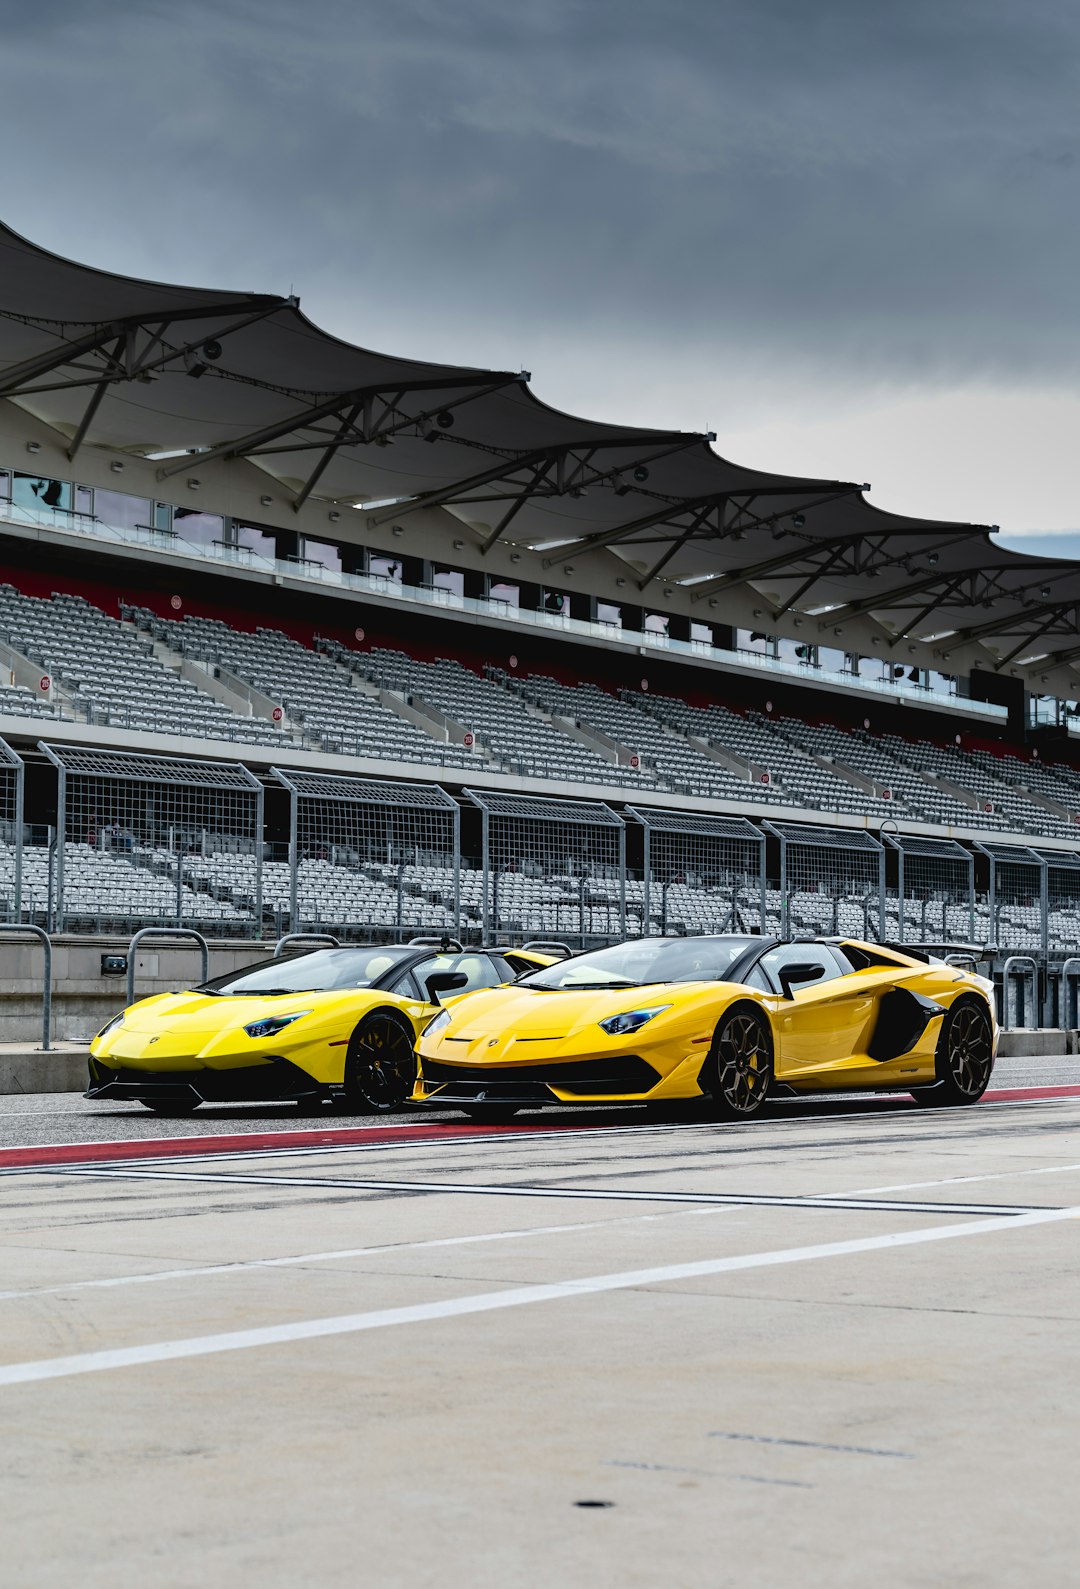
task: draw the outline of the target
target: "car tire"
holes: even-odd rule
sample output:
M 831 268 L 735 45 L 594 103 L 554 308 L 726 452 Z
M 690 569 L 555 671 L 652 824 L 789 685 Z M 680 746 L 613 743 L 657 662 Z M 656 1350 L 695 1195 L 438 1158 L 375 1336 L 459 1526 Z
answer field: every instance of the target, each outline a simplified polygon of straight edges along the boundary
M 378 1114 L 396 1111 L 411 1097 L 417 1073 L 413 1034 L 395 1013 L 377 1009 L 364 1018 L 355 1029 L 349 1042 L 344 1073 L 344 1090 L 346 1106 L 354 1113 Z
M 773 1080 L 773 1047 L 771 1033 L 767 1023 L 754 1008 L 743 1005 L 728 1010 L 717 1026 L 702 1077 L 702 1084 L 713 1118 L 725 1120 L 745 1120 L 754 1118 L 760 1111 L 768 1096 Z
M 957 1107 L 976 1103 L 987 1089 L 993 1066 L 993 1039 L 990 1013 L 984 1002 L 976 997 L 963 997 L 952 1004 L 942 1025 L 935 1057 L 936 1083 L 930 1087 L 913 1090 L 912 1096 L 919 1107 Z
M 138 1101 L 147 1109 L 162 1117 L 185 1117 L 191 1115 L 200 1105 L 203 1100 L 196 1098 L 186 1099 L 182 1098 L 169 1100 L 143 1098 Z

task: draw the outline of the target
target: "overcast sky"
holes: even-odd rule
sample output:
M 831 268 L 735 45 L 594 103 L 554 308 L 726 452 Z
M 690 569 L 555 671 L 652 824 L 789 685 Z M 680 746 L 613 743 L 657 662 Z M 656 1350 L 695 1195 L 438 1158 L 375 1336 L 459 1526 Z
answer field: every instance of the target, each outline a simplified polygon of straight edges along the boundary
M 871 482 L 879 506 L 997 524 L 1012 533 L 1080 531 L 1074 456 L 1080 431 L 1080 131 L 1080 8 L 1066 0 L 537 0 L 233 0 L 150 3 L 1 0 L 0 113 L 6 160 L 0 212 L 10 225 L 51 249 L 119 271 L 207 285 L 298 292 L 306 311 L 338 335 L 395 353 L 530 370 L 544 400 L 598 418 L 717 431 L 720 451 L 750 465 Z M 1054 545 L 1080 555 L 1080 533 Z

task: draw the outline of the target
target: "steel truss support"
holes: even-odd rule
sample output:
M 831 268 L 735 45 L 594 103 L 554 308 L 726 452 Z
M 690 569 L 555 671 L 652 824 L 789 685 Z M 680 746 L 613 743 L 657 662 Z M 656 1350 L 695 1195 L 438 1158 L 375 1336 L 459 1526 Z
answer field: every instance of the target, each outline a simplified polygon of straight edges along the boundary
M 165 345 L 164 336 L 171 325 L 190 321 L 227 320 L 213 330 L 214 339 L 224 338 L 279 311 L 290 303 L 289 299 L 265 298 L 252 300 L 257 307 L 233 320 L 226 319 L 244 306 L 239 304 L 219 305 L 122 317 L 97 326 L 85 336 L 62 344 L 5 372 L 0 379 L 0 396 L 9 399 L 50 391 L 123 382 L 140 377 L 195 352 L 208 341 L 205 329 L 198 338 L 176 345 Z M 28 384 L 66 366 L 81 368 L 85 373 L 75 378 L 45 385 Z M 104 368 L 99 365 L 79 366 L 79 360 L 94 354 L 104 355 Z M 145 331 L 150 339 L 140 355 L 135 353 L 137 332 Z M 43 322 L 0 313 L 0 317 L 12 318 L 42 328 Z
M 534 496 L 557 497 L 581 492 L 622 476 L 629 467 L 642 467 L 702 443 L 707 437 L 692 434 L 662 433 L 652 438 L 633 436 L 586 440 L 581 438 L 508 458 L 504 456 L 490 467 L 456 483 L 427 492 L 393 509 L 394 520 L 423 508 L 493 504 L 513 499 L 510 509 L 481 546 L 485 553 L 499 538 L 521 507 Z M 636 448 L 656 443 L 657 451 L 638 453 L 630 462 L 622 461 L 607 468 L 593 468 L 592 463 L 597 453 L 620 448 Z M 490 490 L 475 498 L 471 493 L 501 484 L 506 483 L 507 490 Z M 528 480 L 513 480 L 514 475 L 531 471 Z M 637 488 L 624 484 L 615 488 L 622 493 Z M 384 515 L 373 520 L 377 525 L 388 516 Z
M 483 372 L 451 377 L 420 379 L 414 382 L 382 382 L 341 392 L 236 440 L 227 442 L 198 455 L 200 467 L 221 460 L 258 456 L 261 452 L 274 453 L 336 448 L 349 443 L 363 445 L 388 437 L 404 427 L 420 424 L 439 413 L 524 380 L 521 374 Z M 466 395 L 443 402 L 419 414 L 402 417 L 395 426 L 383 423 L 406 393 L 457 389 L 468 388 Z M 337 436 L 325 433 L 315 439 L 279 447 L 272 444 L 331 417 L 337 418 L 341 427 Z M 192 466 L 190 457 L 158 470 L 158 478 L 163 480 Z M 384 411 L 376 425 L 365 424 L 375 400 L 385 399 Z M 362 422 L 359 429 L 347 419 L 350 408 Z

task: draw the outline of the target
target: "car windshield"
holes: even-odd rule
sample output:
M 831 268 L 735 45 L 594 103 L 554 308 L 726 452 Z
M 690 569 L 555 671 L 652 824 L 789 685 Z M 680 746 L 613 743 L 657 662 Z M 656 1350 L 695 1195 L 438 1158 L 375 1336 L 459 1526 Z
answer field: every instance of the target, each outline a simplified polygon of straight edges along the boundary
M 384 945 L 325 949 L 286 958 L 275 958 L 212 980 L 199 987 L 198 992 L 225 996 L 240 995 L 270 996 L 276 994 L 368 987 L 401 960 L 416 952 L 406 946 Z
M 517 985 L 550 990 L 585 990 L 673 982 L 723 980 L 729 967 L 748 947 L 761 940 L 740 936 L 718 936 L 681 939 L 642 939 L 587 953 L 542 969 L 520 979 Z

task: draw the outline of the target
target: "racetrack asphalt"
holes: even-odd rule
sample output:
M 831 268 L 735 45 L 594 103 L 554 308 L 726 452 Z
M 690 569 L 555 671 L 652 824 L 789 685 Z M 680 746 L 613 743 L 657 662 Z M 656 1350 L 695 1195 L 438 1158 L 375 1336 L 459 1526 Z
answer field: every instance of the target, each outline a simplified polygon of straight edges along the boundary
M 1080 1096 L 1053 1095 L 1076 1081 L 1075 1060 L 997 1070 L 992 1098 L 972 1109 L 919 1110 L 906 1098 L 795 1100 L 744 1126 L 657 1119 L 641 1108 L 536 1112 L 485 1132 L 415 1112 L 368 1123 L 328 1112 L 325 1125 L 291 1111 L 209 1109 L 184 1122 L 56 1095 L 0 1100 L 0 1486 L 0 1577 L 16 1586 L 186 1589 L 195 1584 L 456 1589 L 772 1586 L 1072 1586 L 1080 1535 L 1068 1496 L 1076 1443 L 1070 1409 L 1079 1386 Z M 103 1156 L 90 1162 L 13 1167 L 15 1147 L 82 1151 L 92 1139 Z

